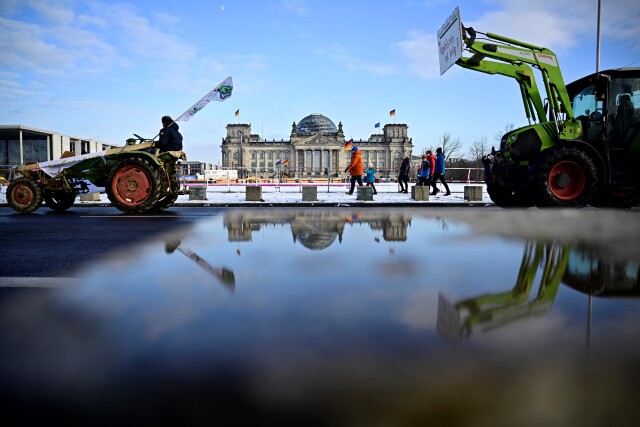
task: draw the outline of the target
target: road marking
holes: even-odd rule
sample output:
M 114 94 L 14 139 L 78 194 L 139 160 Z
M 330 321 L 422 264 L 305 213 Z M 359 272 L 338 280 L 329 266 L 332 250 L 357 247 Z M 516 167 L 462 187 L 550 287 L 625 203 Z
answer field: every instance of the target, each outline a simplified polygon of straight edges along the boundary
M 64 288 L 78 285 L 81 279 L 68 277 L 0 277 L 0 287 L 15 288 Z

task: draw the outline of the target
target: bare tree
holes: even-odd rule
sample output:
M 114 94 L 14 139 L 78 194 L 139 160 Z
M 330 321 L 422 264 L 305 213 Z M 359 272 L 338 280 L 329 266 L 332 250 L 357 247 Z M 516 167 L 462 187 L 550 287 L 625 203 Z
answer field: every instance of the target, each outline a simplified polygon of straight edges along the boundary
M 462 144 L 459 138 L 452 138 L 449 133 L 450 132 L 446 132 L 439 138 L 439 145 L 442 149 L 446 160 L 459 157 L 459 154 L 462 148 Z
M 469 152 L 470 156 L 470 160 L 474 163 L 475 167 L 482 167 L 482 158 L 489 153 L 490 149 L 487 142 L 487 138 L 488 137 L 484 136 L 474 140 Z
M 512 123 L 510 124 L 505 125 L 504 130 L 502 131 L 497 132 L 494 136 L 494 140 L 495 140 L 497 146 L 499 146 L 502 138 L 505 134 L 513 130 L 515 126 Z

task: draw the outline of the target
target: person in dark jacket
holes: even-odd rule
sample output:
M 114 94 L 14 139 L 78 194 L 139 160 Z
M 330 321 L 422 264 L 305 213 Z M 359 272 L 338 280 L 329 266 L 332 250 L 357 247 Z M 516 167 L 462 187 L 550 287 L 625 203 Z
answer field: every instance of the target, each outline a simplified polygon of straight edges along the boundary
M 433 190 L 429 195 L 436 195 L 440 190 L 435 186 L 438 180 L 443 184 L 446 189 L 445 197 L 451 194 L 450 190 L 444 176 L 446 170 L 445 167 L 445 157 L 443 153 L 442 148 L 438 147 L 436 151 L 436 157 L 435 166 L 431 183 Z
M 163 116 L 161 120 L 164 127 L 160 130 L 159 139 L 156 143 L 155 146 L 160 149 L 160 152 L 173 151 L 181 151 L 183 147 L 182 141 L 184 139 L 178 130 L 179 128 L 178 124 L 174 122 L 170 116 Z
M 400 187 L 399 192 L 404 193 L 408 193 L 408 184 L 410 168 L 410 161 L 409 157 L 405 157 L 402 162 L 400 168 L 399 173 L 398 180 Z

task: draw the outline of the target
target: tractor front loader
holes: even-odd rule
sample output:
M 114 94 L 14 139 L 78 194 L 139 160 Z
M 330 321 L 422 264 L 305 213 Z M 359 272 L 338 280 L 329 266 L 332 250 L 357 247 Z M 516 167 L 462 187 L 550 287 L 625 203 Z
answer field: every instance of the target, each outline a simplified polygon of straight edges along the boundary
M 565 86 L 557 55 L 549 49 L 491 33 L 481 33 L 460 23 L 460 53 L 454 64 L 464 68 L 489 74 L 511 77 L 518 83 L 529 125 L 509 132 L 502 137 L 499 149 L 484 157 L 486 185 L 489 195 L 499 207 L 580 207 L 590 204 L 596 206 L 630 207 L 640 203 L 640 170 L 636 167 L 640 159 L 640 68 L 627 68 L 598 72 Z M 534 67 L 542 77 L 542 94 L 538 87 L 533 71 Z

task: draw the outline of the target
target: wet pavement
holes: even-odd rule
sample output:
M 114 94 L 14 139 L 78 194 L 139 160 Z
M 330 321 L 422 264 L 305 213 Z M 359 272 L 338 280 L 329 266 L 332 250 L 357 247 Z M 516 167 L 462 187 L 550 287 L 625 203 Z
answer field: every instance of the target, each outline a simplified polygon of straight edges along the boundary
M 0 310 L 0 395 L 12 414 L 24 420 L 46 418 L 111 424 L 141 421 L 191 421 L 198 423 L 342 425 L 421 425 L 562 426 L 637 425 L 640 419 L 637 401 L 640 305 L 640 218 L 637 211 L 583 210 L 421 209 L 260 209 L 227 210 L 150 242 L 117 253 L 79 273 L 78 283 L 61 289 L 18 292 Z M 27 409 L 38 406 L 38 416 Z

